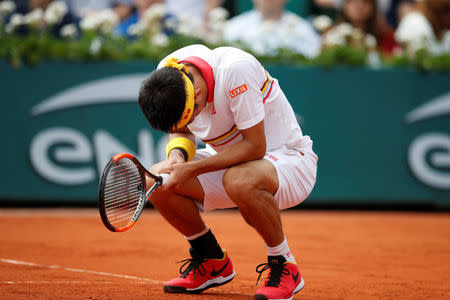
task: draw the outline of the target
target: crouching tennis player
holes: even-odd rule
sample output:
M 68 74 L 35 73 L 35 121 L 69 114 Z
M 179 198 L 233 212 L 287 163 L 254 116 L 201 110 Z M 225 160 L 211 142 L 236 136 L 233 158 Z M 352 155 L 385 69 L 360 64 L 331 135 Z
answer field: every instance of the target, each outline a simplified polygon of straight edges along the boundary
M 203 221 L 200 213 L 223 208 L 237 207 L 246 222 L 256 230 L 265 242 L 269 261 L 256 267 L 258 274 L 270 269 L 264 285 L 255 292 L 255 299 L 292 299 L 294 294 L 303 288 L 304 281 L 283 232 L 279 210 L 286 209 L 301 203 L 310 194 L 316 181 L 317 157 L 313 151 L 311 138 L 303 135 L 290 105 L 278 83 L 252 55 L 235 48 L 223 47 L 212 50 L 202 45 L 192 45 L 177 50 L 164 59 L 142 84 L 139 94 L 140 106 L 152 128 L 168 133 L 167 160 L 154 165 L 151 169 L 154 173 L 171 173 L 168 183 L 152 195 L 151 201 L 165 219 L 186 238 L 190 245 L 190 257 L 180 269 L 181 276 L 165 283 L 163 291 L 171 293 L 199 293 L 209 288 L 222 285 L 232 280 L 235 275 L 230 257 L 220 246 L 211 230 Z M 206 145 L 205 149 L 196 150 L 195 138 L 201 139 Z

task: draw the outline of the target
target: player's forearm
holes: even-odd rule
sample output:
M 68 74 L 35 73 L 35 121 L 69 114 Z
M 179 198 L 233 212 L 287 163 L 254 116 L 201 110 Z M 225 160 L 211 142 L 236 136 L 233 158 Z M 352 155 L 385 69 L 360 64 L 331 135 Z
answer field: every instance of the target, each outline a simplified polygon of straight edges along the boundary
M 203 159 L 195 161 L 189 162 L 189 166 L 193 168 L 193 173 L 197 176 L 206 173 L 228 168 L 232 166 L 240 164 L 246 162 L 263 158 L 265 154 L 265 143 L 254 143 L 250 141 L 244 139 L 226 149 L 222 152 L 210 157 Z

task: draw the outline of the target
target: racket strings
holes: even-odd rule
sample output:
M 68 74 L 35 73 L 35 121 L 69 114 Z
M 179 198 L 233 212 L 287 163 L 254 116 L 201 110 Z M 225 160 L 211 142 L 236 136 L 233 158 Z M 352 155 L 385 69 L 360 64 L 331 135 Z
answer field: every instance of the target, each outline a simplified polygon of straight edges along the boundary
M 115 179 L 112 181 L 117 182 L 115 186 L 105 190 L 105 196 L 109 198 L 114 199 L 114 201 L 110 201 L 110 203 L 105 205 L 105 207 L 114 207 L 112 206 L 121 207 L 125 207 L 133 204 L 129 202 L 129 189 L 134 187 L 136 188 L 140 181 L 140 179 L 134 179 L 130 180 L 130 179 L 125 178 L 123 179 Z
M 132 219 L 141 200 L 143 187 L 141 185 L 141 177 L 139 171 L 133 162 L 128 159 L 120 159 L 112 166 L 106 180 L 104 192 L 104 205 L 106 214 L 109 221 L 114 227 L 119 228 L 127 226 Z

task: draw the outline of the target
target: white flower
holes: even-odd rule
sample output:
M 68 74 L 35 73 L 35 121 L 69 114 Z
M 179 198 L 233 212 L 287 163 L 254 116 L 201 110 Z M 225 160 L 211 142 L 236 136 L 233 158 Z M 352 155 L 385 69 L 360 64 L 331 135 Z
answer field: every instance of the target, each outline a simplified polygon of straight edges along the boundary
M 145 26 L 140 22 L 133 24 L 128 27 L 127 32 L 129 35 L 133 36 L 137 36 L 142 35 L 145 31 Z
M 364 33 L 359 29 L 357 28 L 353 28 L 351 34 L 351 38 L 352 38 L 357 41 L 362 41 L 364 37 Z
M 256 42 L 250 45 L 251 49 L 257 56 L 261 56 L 266 55 L 266 48 L 264 44 L 265 43 Z
M 422 50 L 427 49 L 427 45 L 428 43 L 425 38 L 417 38 L 413 40 L 412 40 L 405 44 L 405 53 L 408 58 L 414 58 L 419 50 Z
M 185 16 L 181 16 L 179 19 L 178 33 L 184 35 L 194 37 L 203 38 L 205 35 L 204 28 L 202 25 L 202 21 L 199 19 L 191 19 Z
M 436 39 L 431 25 L 423 15 L 417 12 L 413 12 L 406 15 L 402 20 L 397 29 L 395 33 L 395 37 L 398 42 L 404 44 L 411 43 L 409 42 L 417 43 L 417 41 L 427 39 L 431 40 Z
M 83 30 L 98 30 L 105 34 L 109 34 L 113 31 L 115 27 L 119 22 L 120 20 L 118 16 L 114 11 L 110 9 L 106 9 L 94 14 L 89 15 L 82 19 L 80 26 Z
M 375 69 L 379 69 L 381 66 L 381 60 L 379 55 L 377 51 L 373 50 L 369 52 L 367 56 L 367 61 L 368 65 Z
M 10 24 L 15 27 L 22 25 L 25 23 L 24 18 L 25 17 L 21 14 L 13 14 L 10 19 L 9 25 Z
M 61 28 L 60 33 L 62 37 L 71 38 L 75 37 L 78 31 L 76 26 L 73 24 L 67 24 Z
M 208 14 L 210 22 L 215 23 L 213 22 L 218 22 L 223 21 L 227 19 L 229 15 L 229 13 L 225 8 L 219 7 L 217 7 L 213 9 Z
M 8 24 L 4 27 L 6 28 L 4 29 L 6 33 L 11 34 L 14 30 L 14 28 L 10 25 L 12 24 Z M 0 27 L 1 29 L 1 25 Z
M 440 55 L 442 55 L 445 51 L 445 50 L 444 46 L 439 43 L 435 42 L 429 42 L 426 44 L 426 48 L 430 54 L 435 56 Z
M 202 38 L 207 42 L 213 44 L 217 44 L 223 41 L 223 35 L 226 25 L 226 20 L 221 20 L 223 21 L 211 22 L 208 25 L 208 29 L 207 34 Z
M 98 17 L 100 20 L 100 31 L 105 34 L 111 34 L 114 29 L 119 22 L 120 20 L 117 14 L 111 9 L 105 9 L 107 10 L 103 10 L 98 13 Z
M 367 34 L 365 38 L 365 44 L 368 48 L 372 48 L 371 49 L 376 47 L 377 43 L 376 39 L 373 35 L 369 34 Z
M 44 17 L 45 22 L 50 25 L 53 25 L 60 22 L 67 13 L 68 12 L 68 8 L 66 3 L 62 1 L 54 1 L 49 4 L 45 12 Z
M 4 1 L 0 2 L 0 15 L 7 15 L 14 11 L 16 7 L 15 3 L 12 1 Z
M 345 22 L 336 26 L 335 29 L 338 33 L 344 36 L 349 36 L 351 35 L 353 31 L 353 27 L 348 23 L 345 23 Z
M 92 14 L 85 17 L 81 20 L 80 25 L 81 29 L 85 31 L 88 30 L 97 30 L 101 24 L 101 21 L 96 14 Z
M 332 24 L 332 19 L 329 17 L 325 15 L 322 15 L 315 18 L 314 17 L 313 24 L 314 28 L 319 32 L 323 32 L 330 28 Z
M 214 31 L 213 32 L 209 32 L 204 38 L 205 41 L 212 44 L 217 44 L 223 41 L 223 36 L 222 32 Z
M 156 3 L 152 5 L 143 13 L 143 17 L 148 20 L 151 21 L 158 20 L 164 16 L 166 12 L 166 8 L 164 4 L 160 3 Z
M 226 26 L 226 22 L 224 21 L 220 22 L 216 22 L 211 24 L 209 24 L 209 29 L 214 33 L 218 33 L 222 34 Z
M 102 42 L 100 38 L 95 38 L 91 43 L 89 49 L 90 54 L 93 55 L 97 55 L 101 49 L 102 47 Z
M 7 33 L 11 33 L 19 26 L 24 24 L 24 16 L 20 14 L 13 14 L 10 19 L 10 22 L 5 26 L 5 30 Z
M 24 16 L 24 23 L 31 26 L 36 26 L 40 24 L 43 19 L 43 10 L 39 8 L 36 8 Z
M 191 21 L 189 17 L 183 14 L 182 14 L 178 16 L 178 21 L 176 31 L 177 33 L 185 35 L 189 35 L 193 29 L 190 27 L 193 27 L 189 24 L 191 24 L 190 20 Z
M 178 23 L 177 19 L 174 17 L 170 17 L 164 20 L 164 27 L 168 29 L 168 30 L 177 31 Z
M 445 52 L 450 53 L 450 30 L 447 30 L 444 34 L 442 39 L 442 43 L 444 51 Z
M 146 31 L 151 31 L 149 32 L 157 33 L 161 31 L 161 20 L 164 15 L 165 15 L 166 11 L 165 5 L 160 3 L 156 3 L 156 4 L 151 5 L 143 14 L 139 22 L 145 27 Z
M 409 41 L 408 46 L 409 50 L 415 53 L 416 52 L 419 50 L 428 48 L 427 47 L 427 42 L 426 38 L 422 37 L 418 37 L 414 39 Z
M 186 35 L 188 36 L 193 35 L 193 31 L 192 26 L 189 26 L 188 23 L 187 23 L 180 21 L 177 31 L 177 33 L 178 33 L 182 35 Z
M 44 14 L 44 19 L 47 24 L 52 25 L 53 25 L 59 22 L 60 21 L 55 13 L 51 12 L 53 11 L 46 10 Z
M 346 43 L 345 35 L 342 34 L 342 32 L 335 30 L 335 28 L 326 33 L 323 39 L 323 44 L 325 45 L 334 46 L 338 46 L 345 45 Z
M 158 33 L 153 36 L 151 40 L 152 45 L 154 45 L 158 47 L 165 47 L 168 45 L 169 41 L 168 36 L 162 33 Z

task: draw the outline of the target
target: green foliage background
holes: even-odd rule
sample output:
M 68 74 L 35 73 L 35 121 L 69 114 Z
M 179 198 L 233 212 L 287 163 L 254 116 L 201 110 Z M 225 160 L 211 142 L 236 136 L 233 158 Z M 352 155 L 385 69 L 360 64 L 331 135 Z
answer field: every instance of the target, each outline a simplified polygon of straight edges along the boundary
M 76 62 L 107 61 L 126 61 L 145 60 L 158 61 L 174 50 L 184 46 L 196 43 L 205 44 L 202 40 L 188 36 L 178 35 L 170 37 L 168 45 L 164 47 L 153 45 L 144 37 L 133 40 L 128 40 L 124 38 L 102 35 L 92 32 L 85 32 L 79 39 L 58 39 L 45 32 L 41 32 L 27 35 L 9 34 L 0 34 L 0 59 L 6 59 L 13 67 L 18 68 L 25 65 L 37 65 L 41 60 Z M 356 66 L 366 66 L 373 67 L 368 61 L 368 51 L 365 47 L 347 46 L 324 47 L 320 55 L 313 59 L 309 59 L 300 54 L 294 53 L 285 49 L 281 49 L 276 56 L 263 56 L 253 53 L 261 62 L 284 65 L 313 66 L 328 68 L 339 65 Z M 418 51 L 412 58 L 405 55 L 386 57 L 380 56 L 379 64 L 374 67 L 413 67 L 424 70 L 450 71 L 450 52 L 437 56 L 433 56 L 424 49 Z M 101 46 L 94 50 L 92 48 L 94 42 Z M 225 45 L 221 44 L 212 45 L 208 45 L 212 48 Z M 239 47 L 251 53 L 252 50 Z

